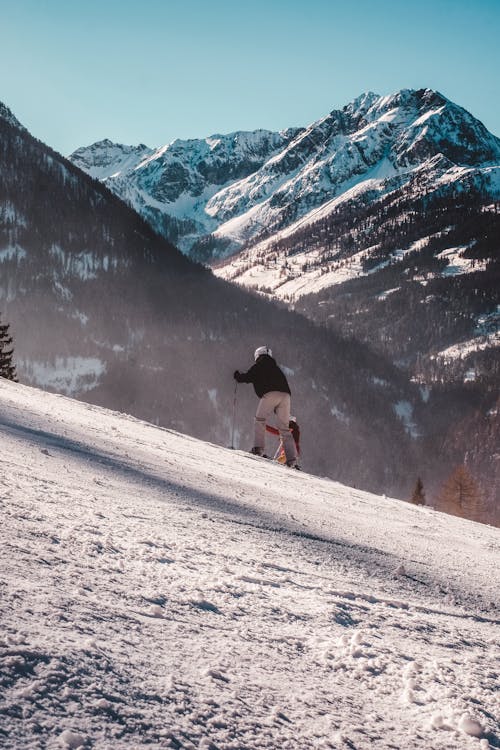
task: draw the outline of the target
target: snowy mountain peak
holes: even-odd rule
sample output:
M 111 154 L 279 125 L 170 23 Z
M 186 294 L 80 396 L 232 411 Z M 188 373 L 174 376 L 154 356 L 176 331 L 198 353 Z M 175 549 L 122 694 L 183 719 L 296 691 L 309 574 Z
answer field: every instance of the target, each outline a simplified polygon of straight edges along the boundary
M 364 112 L 371 108 L 374 103 L 379 100 L 380 96 L 372 91 L 368 91 L 363 93 L 346 105 L 345 109 L 350 109 L 351 111 Z
M 136 146 L 115 143 L 108 139 L 104 139 L 86 147 L 82 147 L 73 152 L 70 158 L 74 164 L 96 179 L 105 180 L 113 176 L 117 176 L 123 172 L 133 169 L 146 157 L 154 153 L 154 150 L 143 144 Z
M 70 158 L 93 176 L 106 180 L 109 187 L 136 208 L 154 227 L 198 260 L 207 261 L 230 255 L 242 248 L 274 234 L 359 186 L 359 190 L 372 190 L 376 183 L 384 192 L 411 181 L 415 170 L 426 170 L 427 190 L 442 179 L 443 173 L 456 167 L 482 168 L 500 163 L 500 141 L 470 114 L 438 92 L 424 88 L 402 90 L 384 97 L 367 91 L 339 110 L 335 110 L 308 126 L 279 132 L 263 130 L 212 135 L 204 139 L 177 140 L 154 151 L 141 150 L 104 142 L 76 152 Z M 435 159 L 441 155 L 445 159 L 438 168 Z
M 279 133 L 261 129 L 254 131 L 238 131 L 225 135 L 215 134 L 203 139 L 176 140 L 156 149 L 118 145 L 106 140 L 75 151 L 70 158 L 74 163 L 92 176 L 106 181 L 108 186 L 129 203 L 151 223 L 156 230 L 170 238 L 186 252 L 196 240 L 217 228 L 217 224 L 205 209 L 207 202 L 221 187 L 247 177 L 256 172 L 291 140 L 297 131 L 292 129 Z

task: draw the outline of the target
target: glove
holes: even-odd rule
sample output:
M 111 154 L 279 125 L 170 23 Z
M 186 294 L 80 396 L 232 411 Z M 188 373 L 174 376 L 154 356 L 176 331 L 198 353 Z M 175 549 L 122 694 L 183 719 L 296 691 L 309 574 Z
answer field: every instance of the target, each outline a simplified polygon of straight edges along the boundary
M 240 382 L 239 377 L 240 379 L 240 372 L 237 370 L 236 370 L 233 375 L 234 379 L 238 382 Z

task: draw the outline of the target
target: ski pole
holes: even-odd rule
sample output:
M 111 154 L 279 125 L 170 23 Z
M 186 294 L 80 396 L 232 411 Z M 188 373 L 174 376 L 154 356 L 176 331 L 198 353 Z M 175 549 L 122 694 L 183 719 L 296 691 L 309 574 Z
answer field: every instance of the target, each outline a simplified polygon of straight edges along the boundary
M 233 399 L 233 408 L 232 421 L 231 444 L 231 449 L 234 449 L 234 444 L 235 422 L 236 413 L 237 395 L 237 391 L 238 383 L 236 380 Z

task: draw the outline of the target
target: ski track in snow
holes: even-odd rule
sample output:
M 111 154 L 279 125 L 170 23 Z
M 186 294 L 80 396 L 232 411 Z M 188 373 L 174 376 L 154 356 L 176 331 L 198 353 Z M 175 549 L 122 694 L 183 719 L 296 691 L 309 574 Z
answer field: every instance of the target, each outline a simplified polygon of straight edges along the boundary
M 331 481 L 294 472 L 240 452 L 221 448 L 119 414 L 0 380 L 0 432 L 2 444 L 1 515 L 0 747 L 12 748 L 168 748 L 198 750 L 418 748 L 433 749 L 499 747 L 498 646 L 498 530 L 350 488 Z

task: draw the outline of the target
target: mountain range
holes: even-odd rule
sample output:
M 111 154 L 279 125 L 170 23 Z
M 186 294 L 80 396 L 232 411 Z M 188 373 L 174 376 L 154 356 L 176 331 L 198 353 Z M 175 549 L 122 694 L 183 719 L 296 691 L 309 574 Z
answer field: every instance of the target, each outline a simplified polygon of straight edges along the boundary
M 253 398 L 250 389 L 233 392 L 232 370 L 250 365 L 254 347 L 270 343 L 289 377 L 304 437 L 303 462 L 310 470 L 368 489 L 408 497 L 419 473 L 432 499 L 454 466 L 464 462 L 480 482 L 485 502 L 484 518 L 493 518 L 500 479 L 497 455 L 498 423 L 498 360 L 493 347 L 498 268 L 496 179 L 498 140 L 470 115 L 435 92 L 425 90 L 381 98 L 368 93 L 309 128 L 215 136 L 203 141 L 180 141 L 158 150 L 112 145 L 108 140 L 74 153 L 70 162 L 31 137 L 5 106 L 1 109 L 0 256 L 0 302 L 15 336 L 21 380 L 111 407 L 222 444 L 251 445 Z M 452 378 L 427 344 L 452 346 L 477 328 L 487 333 L 484 348 L 470 348 L 477 362 L 454 368 Z M 244 265 L 259 278 L 261 265 L 267 267 L 266 285 L 252 284 L 260 293 L 250 293 L 193 263 L 224 258 L 216 274 L 247 283 L 238 270 Z M 358 250 L 362 257 L 354 277 L 318 287 L 315 280 L 356 263 Z M 315 284 L 280 294 L 271 281 L 273 267 L 284 284 L 301 276 Z M 172 231 L 184 255 L 161 235 Z M 467 273 L 442 273 L 451 261 Z M 297 232 L 297 216 L 309 217 Z
M 492 292 L 498 253 L 497 236 L 500 192 L 500 141 L 469 113 L 437 92 L 404 90 L 388 97 L 367 93 L 309 126 L 276 133 L 265 131 L 212 136 L 203 140 L 177 141 L 156 150 L 101 142 L 74 152 L 70 158 L 75 164 L 99 179 L 130 204 L 158 231 L 177 244 L 188 256 L 213 266 L 215 274 L 295 306 L 317 321 L 340 325 L 342 332 L 362 336 L 367 323 L 359 318 L 360 306 L 371 320 L 401 297 L 407 307 L 415 307 L 408 291 L 420 288 L 427 309 L 439 295 L 424 294 L 428 282 L 444 278 L 444 286 L 459 290 L 473 278 L 473 305 L 466 298 L 460 315 L 453 321 L 443 319 L 457 304 L 444 304 L 435 316 L 446 335 L 435 337 L 420 320 L 421 337 L 410 337 L 414 344 L 401 353 L 401 335 L 391 331 L 389 338 L 399 349 L 399 359 L 413 363 L 417 357 L 456 359 L 455 353 L 470 350 L 498 344 L 499 298 Z M 352 310 L 345 309 L 345 290 L 355 291 L 357 283 L 360 289 L 373 288 L 366 303 L 361 291 Z M 332 300 L 343 299 L 342 320 Z M 396 354 L 380 340 L 380 347 L 395 360 Z M 373 330 L 368 330 L 365 340 L 374 341 Z
M 269 131 L 239 132 L 186 141 L 178 140 L 157 149 L 120 145 L 106 140 L 78 149 L 69 157 L 75 164 L 100 180 L 131 205 L 158 230 L 190 256 L 207 262 L 253 246 L 252 266 L 271 243 L 329 215 L 338 206 L 355 198 L 371 204 L 403 186 L 413 189 L 418 181 L 421 194 L 459 192 L 475 187 L 488 191 L 493 198 L 500 197 L 500 142 L 477 119 L 439 93 L 426 89 L 401 91 L 391 96 L 378 96 L 369 92 L 311 125 L 274 133 Z M 281 295 L 296 291 L 293 285 L 278 284 Z M 244 280 L 254 286 L 269 280 Z
M 373 354 L 367 346 L 349 340 L 263 298 L 220 279 L 184 256 L 107 188 L 29 134 L 4 108 L 0 123 L 0 308 L 14 335 L 16 361 L 21 381 L 101 404 L 207 440 L 251 448 L 255 399 L 250 387 L 236 389 L 232 371 L 251 366 L 255 347 L 270 343 L 279 362 L 285 367 L 293 394 L 294 410 L 303 431 L 303 467 L 358 485 L 406 496 L 411 490 L 419 447 L 410 413 L 419 393 L 389 361 Z
M 474 116 L 436 91 L 405 89 L 387 97 L 366 93 L 311 125 L 275 133 L 264 131 L 212 136 L 204 140 L 178 141 L 158 149 L 124 147 L 105 141 L 76 151 L 70 158 L 130 203 L 159 231 L 175 240 L 186 254 L 211 266 L 215 274 L 276 300 L 344 336 L 354 337 L 394 364 L 419 386 L 427 403 L 414 405 L 424 434 L 440 434 L 442 453 L 468 456 L 481 475 L 487 475 L 492 499 L 500 485 L 498 402 L 500 362 L 500 142 Z

